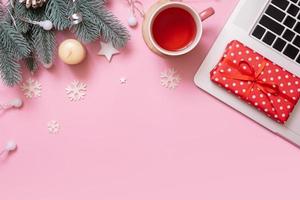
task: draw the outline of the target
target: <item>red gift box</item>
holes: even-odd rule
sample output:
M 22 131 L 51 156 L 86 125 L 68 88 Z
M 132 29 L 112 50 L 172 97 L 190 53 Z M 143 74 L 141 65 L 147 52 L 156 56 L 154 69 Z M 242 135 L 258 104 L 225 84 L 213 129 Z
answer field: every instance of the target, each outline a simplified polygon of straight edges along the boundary
M 289 72 L 265 58 L 248 47 L 237 41 L 233 41 L 227 45 L 225 52 L 223 56 L 215 68 L 211 72 L 211 80 L 222 87 L 226 89 L 230 92 L 236 95 L 248 103 L 254 106 L 259 110 L 263 112 L 268 116 L 282 124 L 286 122 L 298 101 L 300 96 L 300 78 Z

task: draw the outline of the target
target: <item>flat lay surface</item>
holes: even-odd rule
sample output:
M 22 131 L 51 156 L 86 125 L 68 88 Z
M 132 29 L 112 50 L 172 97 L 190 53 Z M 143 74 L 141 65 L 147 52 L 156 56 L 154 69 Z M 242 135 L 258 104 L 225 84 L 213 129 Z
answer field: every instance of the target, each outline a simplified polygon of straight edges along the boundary
M 130 29 L 131 39 L 126 47 L 113 57 L 110 64 L 104 56 L 98 56 L 100 41 L 87 46 L 87 59 L 79 65 L 69 66 L 57 59 L 50 71 L 42 68 L 33 77 L 26 71 L 21 87 L 8 88 L 0 85 L 0 103 L 12 98 L 21 97 L 24 101 L 24 105 L 21 109 L 8 110 L 0 113 L 0 146 L 4 145 L 7 140 L 14 139 L 18 144 L 18 150 L 5 159 L 0 160 L 0 199 L 13 200 L 28 199 L 35 200 L 98 199 L 109 200 L 188 199 L 192 200 L 207 199 L 249 199 L 298 200 L 299 196 L 300 162 L 299 149 L 200 90 L 192 83 L 195 73 L 235 6 L 238 0 L 201 0 L 188 3 L 200 11 L 210 6 L 215 8 L 216 14 L 204 22 L 203 38 L 197 48 L 186 56 L 172 58 L 163 58 L 152 53 L 144 43 L 141 32 L 141 18 L 138 27 Z M 126 25 L 129 11 L 126 1 L 111 0 L 108 5 L 115 15 Z M 69 33 L 58 33 L 58 42 L 75 37 Z M 146 9 L 156 1 L 143 0 Z M 108 49 L 112 52 L 117 53 L 114 49 Z

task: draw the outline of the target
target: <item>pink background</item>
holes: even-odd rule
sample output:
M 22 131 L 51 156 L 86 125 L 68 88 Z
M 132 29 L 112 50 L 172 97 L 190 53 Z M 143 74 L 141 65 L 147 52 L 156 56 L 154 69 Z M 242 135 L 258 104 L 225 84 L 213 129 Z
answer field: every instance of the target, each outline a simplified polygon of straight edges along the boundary
M 4 144 L 9 139 L 16 139 L 20 149 L 6 160 L 0 161 L 0 199 L 11 200 L 29 199 L 34 200 L 100 199 L 105 200 L 138 200 L 171 199 L 175 200 L 224 199 L 236 200 L 271 199 L 275 200 L 290 199 L 299 199 L 300 162 L 299 149 L 273 134 L 195 87 L 193 77 L 207 52 L 236 4 L 237 0 L 201 0 L 197 3 L 190 3 L 199 11 L 209 6 L 214 6 L 217 14 L 205 23 L 205 31 L 201 44 L 197 49 L 190 54 L 180 58 L 163 59 L 149 51 L 143 41 L 139 27 L 135 30 L 131 30 L 132 38 L 127 47 L 110 64 L 102 57 L 97 57 L 98 45 L 88 46 L 88 59 L 81 65 L 72 67 L 64 65 L 58 59 L 54 68 L 49 71 L 42 69 L 34 78 L 39 80 L 43 86 L 42 97 L 31 100 L 25 100 L 25 106 L 20 110 L 12 110 L 0 114 L 0 144 Z M 65 88 L 72 80 L 79 80 L 88 83 L 88 94 L 83 102 L 71 103 L 66 97 Z M 183 80 L 178 88 L 173 91 L 160 86 L 160 72 L 174 66 L 181 75 Z M 114 13 L 126 24 L 128 9 L 124 1 L 112 0 L 110 6 Z M 23 95 L 20 89 L 0 87 L 0 101 L 3 102 L 10 98 Z M 50 135 L 47 131 L 47 122 L 55 119 L 61 123 L 61 132 L 57 135 Z M 121 85 L 119 81 L 120 77 L 128 77 L 127 85 Z M 59 41 L 73 36 L 69 34 L 59 34 Z M 155 0 L 144 0 L 146 9 Z

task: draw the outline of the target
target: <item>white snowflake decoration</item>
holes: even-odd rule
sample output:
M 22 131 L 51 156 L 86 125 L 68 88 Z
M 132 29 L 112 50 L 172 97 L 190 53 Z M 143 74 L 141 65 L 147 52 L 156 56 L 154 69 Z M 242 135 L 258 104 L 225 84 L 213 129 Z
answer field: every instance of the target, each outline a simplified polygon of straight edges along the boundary
M 82 100 L 87 93 L 87 84 L 77 81 L 73 81 L 66 89 L 67 96 L 68 96 L 71 101 L 78 101 Z
M 127 82 L 127 78 L 123 77 L 121 78 L 120 79 L 120 84 L 126 84 Z
M 51 134 L 57 134 L 58 133 L 60 129 L 60 125 L 57 121 L 53 120 L 49 122 L 48 125 L 48 132 Z
M 164 72 L 162 72 L 160 78 L 161 76 L 161 85 L 166 88 L 171 89 L 175 89 L 179 84 L 181 80 L 180 76 L 179 75 L 174 68 L 170 68 L 172 69 L 169 69 Z
M 26 82 L 21 85 L 21 89 L 23 92 L 26 98 L 30 98 L 28 99 L 39 97 L 41 96 L 41 93 L 42 87 L 40 82 L 36 80 L 30 79 L 29 78 Z

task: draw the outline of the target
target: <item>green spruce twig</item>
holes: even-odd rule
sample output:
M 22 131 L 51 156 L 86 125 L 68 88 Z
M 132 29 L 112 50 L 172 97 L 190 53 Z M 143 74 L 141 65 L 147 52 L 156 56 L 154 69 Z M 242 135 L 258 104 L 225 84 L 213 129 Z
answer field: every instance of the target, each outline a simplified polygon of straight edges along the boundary
M 63 30 L 69 27 L 70 25 L 70 21 L 68 18 L 68 3 L 64 0 L 48 0 L 45 11 L 46 17 L 50 20 L 51 20 L 54 26 L 57 30 Z
M 17 59 L 19 59 L 27 57 L 30 53 L 30 47 L 25 38 L 11 25 L 6 22 L 0 22 L 0 40 L 1 46 L 7 50 L 15 55 Z
M 115 48 L 123 48 L 129 39 L 129 34 L 127 30 L 114 15 L 105 8 L 105 1 L 93 0 L 83 0 L 74 2 L 70 13 L 79 13 L 82 15 L 83 21 L 80 23 L 71 27 L 74 33 L 76 34 L 77 38 L 83 42 L 88 43 L 100 38 L 107 42 L 112 42 Z
M 40 62 L 48 65 L 53 63 L 54 61 L 56 45 L 55 38 L 55 33 L 52 31 L 47 31 L 40 27 L 35 26 L 32 30 L 33 46 L 33 48 L 37 54 L 37 57 Z
M 21 67 L 18 62 L 14 59 L 14 55 L 10 52 L 7 51 L 1 47 L 0 48 L 0 56 L 1 60 L 0 65 L 0 75 L 4 83 L 8 86 L 13 86 L 17 84 L 22 80 L 21 71 Z

